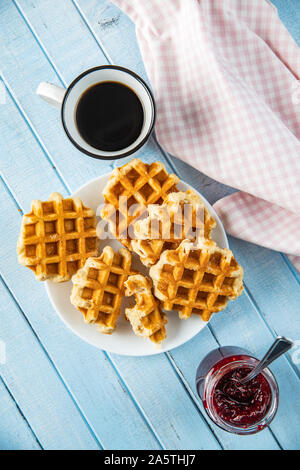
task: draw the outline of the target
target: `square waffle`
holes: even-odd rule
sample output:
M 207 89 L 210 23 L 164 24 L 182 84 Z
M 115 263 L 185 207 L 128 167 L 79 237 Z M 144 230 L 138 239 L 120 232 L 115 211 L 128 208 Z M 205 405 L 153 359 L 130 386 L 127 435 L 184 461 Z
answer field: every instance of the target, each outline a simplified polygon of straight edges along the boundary
M 176 185 L 180 180 L 175 174 L 168 174 L 164 166 L 161 162 L 155 162 L 147 165 L 138 159 L 134 159 L 122 167 L 114 169 L 106 186 L 103 191 L 103 195 L 105 200 L 105 205 L 101 213 L 101 217 L 108 221 L 109 227 L 112 234 L 127 248 L 131 249 L 131 240 L 134 236 L 133 228 L 132 224 L 138 219 L 147 215 L 147 206 L 150 204 L 161 204 L 169 193 L 176 191 Z
M 170 193 L 166 198 L 163 204 L 159 206 L 155 205 L 149 205 L 148 208 L 149 217 L 134 222 L 134 230 L 136 238 L 131 243 L 133 251 L 139 255 L 141 260 L 146 266 L 150 266 L 156 263 L 159 259 L 162 252 L 169 249 L 176 249 L 184 239 L 189 239 L 194 241 L 196 237 L 203 236 L 209 239 L 212 229 L 217 225 L 199 196 L 193 191 L 189 190 L 185 192 Z
M 166 330 L 164 325 L 167 323 L 167 316 L 160 310 L 159 303 L 154 297 L 152 293 L 152 283 L 150 279 L 139 274 L 127 277 L 129 278 L 125 283 L 126 290 L 125 294 L 128 296 L 134 295 L 136 300 L 136 305 L 131 308 L 126 308 L 125 314 L 132 326 L 134 333 L 139 336 L 147 337 L 156 344 L 160 344 L 166 337 Z
M 181 319 L 189 318 L 192 314 L 199 314 L 204 321 L 208 321 L 212 313 L 220 311 L 226 307 L 228 299 L 232 300 L 239 296 L 243 289 L 243 269 L 239 266 L 230 249 L 220 249 L 213 241 L 202 238 L 197 240 L 197 245 L 185 239 L 176 250 L 169 250 L 163 252 L 158 263 L 150 268 L 150 275 L 153 280 L 155 296 L 162 301 L 162 306 L 166 311 L 177 310 Z
M 126 248 L 122 248 L 116 254 L 110 246 L 106 246 L 100 256 L 96 258 L 89 258 L 81 269 L 72 277 L 73 286 L 71 294 L 71 302 L 84 316 L 86 323 L 96 323 L 101 333 L 110 334 L 115 330 L 117 318 L 120 314 L 121 303 L 124 296 L 125 289 L 124 284 L 131 272 L 131 254 Z
M 48 279 L 55 282 L 68 281 L 77 270 L 83 266 L 87 258 L 98 254 L 98 238 L 96 232 L 96 218 L 93 210 L 85 207 L 79 198 L 73 197 L 64 199 L 59 193 L 52 193 L 48 201 L 33 200 L 31 206 L 31 212 L 23 216 L 21 229 L 17 247 L 19 263 L 31 269 L 38 280 L 43 281 Z

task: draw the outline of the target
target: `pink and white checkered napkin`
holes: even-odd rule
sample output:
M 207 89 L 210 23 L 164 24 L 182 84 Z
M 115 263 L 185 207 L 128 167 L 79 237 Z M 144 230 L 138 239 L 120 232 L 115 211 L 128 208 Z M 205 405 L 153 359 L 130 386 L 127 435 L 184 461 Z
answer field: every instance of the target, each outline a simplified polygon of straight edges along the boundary
M 137 35 L 145 65 L 154 91 L 157 105 L 157 118 L 156 131 L 159 142 L 169 153 L 183 160 L 216 180 L 241 190 L 218 201 L 214 206 L 220 215 L 228 232 L 240 238 L 292 255 L 292 261 L 300 270 L 300 50 L 279 19 L 275 8 L 266 0 L 112 0 L 132 18 L 136 25 Z

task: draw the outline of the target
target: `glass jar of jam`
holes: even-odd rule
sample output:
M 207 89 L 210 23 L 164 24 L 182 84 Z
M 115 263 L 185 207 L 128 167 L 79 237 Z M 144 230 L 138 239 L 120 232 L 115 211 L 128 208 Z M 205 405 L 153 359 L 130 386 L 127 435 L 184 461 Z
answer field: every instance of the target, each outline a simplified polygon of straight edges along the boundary
M 267 368 L 255 378 L 243 385 L 238 380 L 243 378 L 256 366 L 259 361 L 244 349 L 232 346 L 226 346 L 211 351 L 202 361 L 197 369 L 196 382 L 197 391 L 203 402 L 207 414 L 218 426 L 227 431 L 238 434 L 252 434 L 260 431 L 270 424 L 276 413 L 278 406 L 278 398 L 279 394 L 277 382 L 271 371 Z

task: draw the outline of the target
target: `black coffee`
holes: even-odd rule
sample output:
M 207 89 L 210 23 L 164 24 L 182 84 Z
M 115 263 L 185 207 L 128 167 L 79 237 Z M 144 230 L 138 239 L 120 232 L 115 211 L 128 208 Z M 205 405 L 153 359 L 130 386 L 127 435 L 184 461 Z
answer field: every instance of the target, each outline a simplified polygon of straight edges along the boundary
M 144 116 L 143 107 L 137 95 L 128 87 L 118 82 L 109 81 L 96 84 L 92 86 L 83 93 L 78 103 L 76 111 L 76 121 L 79 132 L 84 140 L 90 145 L 98 150 L 109 151 L 117 151 L 125 148 L 132 144 L 138 137 L 141 132 L 144 120 Z

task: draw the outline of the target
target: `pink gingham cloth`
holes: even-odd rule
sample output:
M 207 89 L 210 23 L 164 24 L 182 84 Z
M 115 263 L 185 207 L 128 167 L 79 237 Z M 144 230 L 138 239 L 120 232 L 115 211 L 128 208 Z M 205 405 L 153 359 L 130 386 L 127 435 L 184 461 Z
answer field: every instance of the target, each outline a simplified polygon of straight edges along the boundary
M 300 50 L 280 20 L 274 7 L 265 0 L 112 0 L 135 22 L 138 40 L 148 75 L 154 91 L 157 105 L 156 133 L 158 140 L 167 152 L 183 160 L 211 177 L 240 191 L 218 201 L 214 206 L 221 217 L 226 230 L 234 236 L 289 254 L 296 267 L 300 268 Z

